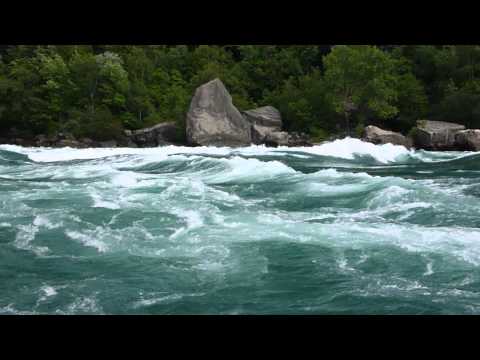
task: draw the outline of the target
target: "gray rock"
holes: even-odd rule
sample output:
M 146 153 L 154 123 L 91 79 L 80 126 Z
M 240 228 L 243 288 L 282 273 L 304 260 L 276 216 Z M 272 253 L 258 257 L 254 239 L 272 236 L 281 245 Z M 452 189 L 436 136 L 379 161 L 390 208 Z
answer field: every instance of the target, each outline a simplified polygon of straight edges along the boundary
M 47 137 L 46 135 L 40 134 L 35 137 L 35 146 L 42 147 L 47 147 L 51 146 L 51 142 L 50 141 Z
M 107 141 L 99 142 L 98 145 L 99 147 L 104 148 L 116 148 L 118 146 L 117 141 L 113 140 L 109 140 L 111 141 Z
M 137 147 L 155 147 L 164 145 L 168 145 L 177 143 L 177 136 L 178 130 L 177 126 L 175 122 L 167 122 L 165 123 L 161 123 L 151 127 L 134 131 L 126 130 L 125 134 L 129 141 L 127 145 L 129 146 L 133 145 Z
M 259 108 L 243 112 L 243 114 L 248 121 L 253 125 L 257 125 L 259 126 L 273 128 L 277 131 L 281 131 L 282 127 L 282 118 L 280 112 L 275 108 L 271 106 L 267 106 Z
M 407 147 L 411 147 L 411 140 L 399 133 L 390 131 L 384 130 L 375 126 L 367 126 L 364 130 L 363 140 L 375 144 L 385 144 L 390 143 L 396 145 L 401 145 Z
M 131 148 L 138 148 L 139 146 L 134 142 L 130 139 L 128 139 L 126 145 L 124 146 Z
M 82 147 L 85 148 L 93 147 L 95 146 L 95 142 L 92 139 L 88 138 L 82 138 L 80 141 Z
M 78 148 L 80 147 L 80 143 L 78 141 L 66 139 L 62 139 L 64 140 L 60 140 L 54 145 L 57 147 L 63 147 Z
M 14 144 L 17 145 L 25 147 L 30 147 L 35 146 L 35 142 L 31 140 L 20 138 L 15 138 L 13 141 Z
M 251 125 L 251 132 L 252 142 L 257 145 L 264 144 L 270 147 L 286 146 L 291 147 L 312 146 L 308 136 L 306 134 L 290 133 L 282 131 L 282 126 L 283 126 L 281 114 L 277 109 L 271 106 L 266 106 L 260 108 L 243 112 L 244 117 Z
M 259 125 L 252 125 L 251 129 L 251 133 L 252 143 L 257 145 L 264 144 L 269 134 L 280 131 L 275 128 L 268 127 Z
M 418 148 L 430 150 L 455 150 L 455 136 L 459 131 L 465 130 L 465 126 L 458 124 L 438 121 L 421 120 L 417 122 L 417 126 L 413 132 L 413 138 L 414 146 Z
M 289 146 L 289 141 L 290 135 L 286 132 L 278 131 L 276 132 L 269 132 L 264 139 L 263 143 L 268 147 Z
M 294 133 L 289 133 L 289 135 L 288 146 L 293 147 L 309 147 L 313 146 L 309 136 L 307 134 L 303 133 L 299 133 L 293 132 Z
M 244 117 L 251 125 L 251 137 L 252 143 L 257 144 L 255 145 L 265 144 L 269 135 L 273 133 L 282 131 L 282 120 L 280 112 L 276 108 L 269 106 L 263 107 L 243 112 Z
M 468 130 L 460 131 L 455 135 L 455 143 L 458 150 L 471 151 L 480 151 L 480 130 L 476 129 L 475 130 L 469 129 Z
M 231 97 L 221 80 L 216 79 L 199 87 L 196 91 L 191 103 L 186 122 L 186 130 L 187 140 L 190 145 L 201 146 L 246 146 L 251 144 L 251 128 L 250 124 L 233 104 Z
M 292 147 L 303 147 L 312 146 L 311 142 L 306 134 L 291 133 L 280 131 L 275 132 L 269 132 L 266 136 L 264 140 L 264 144 L 268 147 L 277 147 L 281 146 Z

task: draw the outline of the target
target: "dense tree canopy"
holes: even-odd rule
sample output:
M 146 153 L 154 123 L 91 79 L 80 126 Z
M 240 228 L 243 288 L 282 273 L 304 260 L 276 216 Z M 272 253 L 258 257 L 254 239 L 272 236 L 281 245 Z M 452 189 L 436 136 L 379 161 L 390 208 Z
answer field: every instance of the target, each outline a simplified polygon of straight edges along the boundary
M 89 137 L 100 140 L 118 137 L 124 129 L 136 129 L 167 121 L 176 121 L 182 131 L 191 98 L 196 87 L 217 77 L 222 79 L 240 110 L 267 105 L 276 106 L 282 113 L 286 129 L 307 132 L 319 141 L 332 135 L 351 134 L 371 123 L 408 133 L 418 118 L 429 117 L 433 119 L 459 122 L 471 127 L 480 128 L 480 46 L 427 46 L 314 45 L 308 46 L 237 45 L 214 46 L 210 45 L 191 46 L 143 45 L 97 45 L 35 46 L 17 45 L 0 47 L 0 136 L 32 137 L 38 134 L 70 133 L 77 137 Z

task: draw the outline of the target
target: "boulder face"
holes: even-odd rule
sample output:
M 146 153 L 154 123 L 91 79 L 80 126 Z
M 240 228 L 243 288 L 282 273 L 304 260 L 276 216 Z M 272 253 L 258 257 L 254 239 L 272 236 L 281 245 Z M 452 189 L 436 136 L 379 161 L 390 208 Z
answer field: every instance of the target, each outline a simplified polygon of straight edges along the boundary
M 455 141 L 455 137 L 458 132 L 465 130 L 465 126 L 459 124 L 446 122 L 436 121 L 422 120 L 417 122 L 417 126 L 413 133 L 413 141 L 415 147 L 430 150 L 454 150 L 456 146 Z
M 98 142 L 98 147 L 105 148 L 116 148 L 118 145 L 117 141 L 113 140 L 108 140 L 110 141 L 106 141 Z
M 268 147 L 270 147 L 289 146 L 289 135 L 287 132 L 278 131 L 274 132 L 269 132 L 264 138 L 262 144 L 264 144 Z
M 252 143 L 256 145 L 264 144 L 266 139 L 271 133 L 280 131 L 269 127 L 268 127 L 257 125 L 252 125 L 251 129 L 251 133 Z
M 233 147 L 242 146 L 247 146 L 251 144 L 251 133 L 250 124 L 233 104 L 231 97 L 221 80 L 216 79 L 199 87 L 196 91 L 191 103 L 186 122 L 186 130 L 187 140 L 190 145 L 199 146 L 229 146 Z
M 459 131 L 455 136 L 455 143 L 458 150 L 471 151 L 480 151 L 480 130 L 476 129 L 474 130 L 469 130 Z
M 268 147 L 309 147 L 314 145 L 310 141 L 308 136 L 306 134 L 290 133 L 282 131 L 275 131 L 273 132 L 269 132 L 265 137 L 262 144 L 264 144 Z
M 267 106 L 243 112 L 243 114 L 248 121 L 253 125 L 257 125 L 259 126 L 273 128 L 280 132 L 282 125 L 282 118 L 280 112 L 275 108 L 271 106 Z
M 125 130 L 125 134 L 128 139 L 128 146 L 147 147 L 156 147 L 158 146 L 176 144 L 177 142 L 177 125 L 173 122 L 168 122 L 166 123 L 161 123 L 151 127 L 134 131 Z
M 280 112 L 276 108 L 269 106 L 263 107 L 243 112 L 245 118 L 251 126 L 251 137 L 252 143 L 259 145 L 269 142 L 268 138 L 279 138 L 279 133 L 275 136 L 271 134 L 282 132 L 282 120 Z
M 288 146 L 293 147 L 309 147 L 313 146 L 313 142 L 312 144 L 310 137 L 306 134 L 304 133 L 300 133 L 294 132 L 293 133 L 289 133 L 288 144 Z
M 411 146 L 411 142 L 408 138 L 401 134 L 396 132 L 388 131 L 382 129 L 375 126 L 367 126 L 364 131 L 363 140 L 375 144 L 385 144 L 390 143 L 396 145 L 401 145 L 407 147 L 407 148 Z

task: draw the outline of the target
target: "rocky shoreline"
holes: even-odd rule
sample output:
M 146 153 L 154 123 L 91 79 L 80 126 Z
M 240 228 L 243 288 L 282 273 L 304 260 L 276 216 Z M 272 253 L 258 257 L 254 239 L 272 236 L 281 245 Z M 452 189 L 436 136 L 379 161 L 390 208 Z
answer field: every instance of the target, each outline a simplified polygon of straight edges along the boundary
M 405 136 L 399 133 L 384 130 L 374 126 L 366 126 L 362 140 L 376 144 L 383 144 L 390 143 L 404 146 L 408 148 L 412 148 L 433 151 L 480 151 L 480 130 L 474 129 L 467 129 L 462 125 L 448 122 L 425 120 L 419 120 L 416 127 L 410 132 L 409 136 Z
M 0 144 L 11 144 L 29 147 L 68 147 L 75 148 L 154 147 L 171 145 L 184 146 L 202 146 L 233 147 L 248 146 L 252 144 L 273 147 L 285 146 L 290 147 L 306 147 L 314 145 L 306 134 L 283 132 L 282 116 L 276 108 L 267 106 L 242 112 L 236 108 L 229 93 L 220 79 L 216 79 L 199 87 L 192 99 L 186 120 L 185 136 L 180 136 L 181 131 L 175 122 L 164 122 L 148 128 L 133 131 L 125 130 L 121 138 L 107 141 L 95 141 L 88 138 L 76 139 L 70 134 L 57 134 L 53 136 L 38 135 L 32 140 L 19 138 L 7 139 L 0 138 Z M 480 151 L 480 129 L 467 129 L 462 125 L 449 122 L 425 120 L 419 120 L 416 126 L 407 137 L 400 133 L 386 130 L 373 126 L 368 126 L 364 129 L 362 140 L 376 144 L 388 144 L 400 145 L 410 148 L 437 151 Z M 183 137 L 187 140 L 178 140 Z

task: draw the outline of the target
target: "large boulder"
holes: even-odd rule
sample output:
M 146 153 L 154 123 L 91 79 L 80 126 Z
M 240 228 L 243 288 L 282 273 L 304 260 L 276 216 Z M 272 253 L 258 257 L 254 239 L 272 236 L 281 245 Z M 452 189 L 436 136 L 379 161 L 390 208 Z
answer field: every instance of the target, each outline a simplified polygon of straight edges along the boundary
M 313 142 L 312 144 L 310 137 L 307 134 L 303 133 L 291 132 L 293 133 L 289 133 L 288 144 L 288 146 L 293 147 L 309 147 L 313 146 Z
M 384 130 L 378 127 L 374 126 L 367 126 L 364 130 L 363 140 L 375 144 L 385 144 L 390 143 L 396 145 L 401 145 L 407 147 L 411 147 L 411 141 L 406 137 L 400 133 Z
M 264 137 L 263 143 L 268 147 L 278 147 L 282 146 L 289 147 L 303 147 L 312 146 L 309 137 L 305 134 L 294 133 L 290 133 L 282 131 L 273 131 L 275 132 L 270 132 Z
M 81 143 L 75 140 L 65 139 L 61 139 L 63 140 L 59 140 L 55 145 L 57 147 L 62 147 L 60 148 L 66 147 L 75 148 L 79 148 L 83 147 Z
M 20 138 L 14 138 L 13 140 L 13 144 L 24 147 L 30 147 L 35 146 L 35 142 L 32 140 Z
M 465 126 L 459 124 L 447 122 L 437 121 L 421 120 L 417 122 L 417 126 L 413 132 L 414 147 L 429 150 L 454 150 L 456 146 L 455 143 L 455 138 L 456 134 L 465 129 Z
M 279 130 L 274 129 L 270 127 L 267 127 L 259 125 L 252 125 L 251 130 L 251 135 L 252 143 L 257 145 L 264 144 L 266 140 L 269 135 L 275 132 L 279 132 Z
M 275 108 L 271 106 L 263 107 L 243 112 L 244 117 L 251 125 L 251 138 L 253 143 L 258 145 L 260 144 L 264 144 L 268 141 L 267 138 L 273 133 L 281 132 L 282 128 L 282 120 L 280 112 Z
M 154 147 L 173 144 L 177 143 L 177 135 L 178 131 L 177 126 L 174 122 L 168 122 L 166 123 L 161 123 L 151 127 L 134 131 L 125 130 L 125 135 L 131 142 L 128 143 L 127 146 L 149 147 Z
M 118 144 L 116 140 L 107 140 L 109 141 L 104 141 L 98 142 L 98 147 L 103 148 L 115 148 L 119 145 Z
M 246 146 L 251 144 L 251 128 L 250 124 L 233 104 L 231 97 L 221 80 L 216 79 L 199 87 L 196 92 L 191 102 L 190 108 L 187 115 L 186 128 L 187 141 L 190 145 L 201 146 Z
M 480 151 L 480 130 L 476 129 L 474 130 L 468 129 L 470 130 L 459 131 L 455 136 L 455 143 L 458 150 L 473 151 Z
M 289 134 L 286 132 L 279 131 L 275 132 L 269 132 L 265 137 L 263 140 L 262 144 L 264 144 L 268 147 L 270 147 L 289 146 Z
M 280 131 L 282 127 L 282 118 L 280 112 L 275 108 L 271 106 L 267 106 L 259 108 L 243 112 L 243 114 L 248 121 L 253 125 L 257 125 L 277 129 L 277 131 Z
M 47 147 L 51 146 L 51 142 L 49 138 L 45 135 L 41 134 L 35 137 L 35 146 L 42 147 Z

